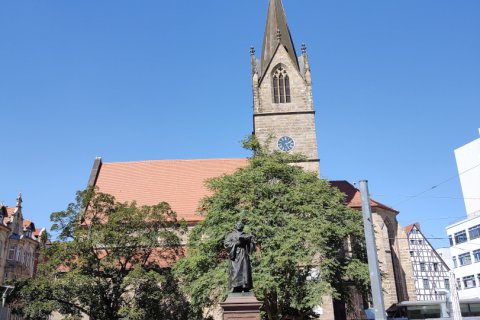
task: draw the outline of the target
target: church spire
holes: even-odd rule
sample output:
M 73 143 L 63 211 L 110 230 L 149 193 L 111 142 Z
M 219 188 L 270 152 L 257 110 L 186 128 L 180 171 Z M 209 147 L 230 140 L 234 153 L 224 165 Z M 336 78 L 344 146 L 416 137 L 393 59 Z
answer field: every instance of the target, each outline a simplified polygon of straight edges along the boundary
M 293 63 L 298 70 L 299 66 L 293 42 L 288 26 L 285 13 L 282 2 L 282 0 L 269 0 L 269 5 L 262 52 L 261 65 L 261 76 L 263 77 L 279 45 L 283 45 L 287 51 Z
M 14 211 L 14 214 L 18 213 L 16 212 L 21 212 L 23 199 L 22 198 L 22 193 L 20 192 L 17 197 L 16 202 L 16 207 Z

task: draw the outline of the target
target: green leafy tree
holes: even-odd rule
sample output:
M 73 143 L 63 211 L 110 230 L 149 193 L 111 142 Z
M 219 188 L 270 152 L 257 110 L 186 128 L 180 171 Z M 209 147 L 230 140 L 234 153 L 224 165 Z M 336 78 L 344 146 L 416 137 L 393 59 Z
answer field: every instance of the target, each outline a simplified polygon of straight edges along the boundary
M 61 313 L 65 319 L 77 319 L 82 313 L 94 320 L 106 320 L 129 319 L 135 320 L 158 319 L 184 320 L 201 319 L 200 314 L 194 314 L 189 307 L 189 303 L 179 290 L 169 267 L 176 260 L 184 255 L 179 236 L 186 231 L 185 223 L 177 220 L 176 215 L 167 203 L 159 203 L 158 205 L 138 207 L 135 203 L 118 203 L 112 196 L 89 190 L 78 193 L 76 202 L 69 205 L 65 211 L 55 212 L 50 216 L 53 223 L 52 231 L 56 233 L 58 241 L 51 243 L 43 252 L 37 278 L 18 283 L 15 292 L 10 298 L 10 305 L 27 320 L 45 319 L 54 311 Z
M 368 289 L 369 277 L 365 255 L 361 214 L 344 206 L 344 195 L 326 181 L 319 179 L 316 173 L 306 172 L 292 163 L 302 161 L 301 157 L 278 152 L 270 153 L 264 151 L 255 139 L 250 139 L 244 144 L 255 152 L 247 166 L 232 174 L 209 180 L 206 185 L 214 194 L 202 200 L 200 209 L 205 219 L 193 228 L 189 236 L 187 257 L 177 262 L 173 270 L 181 280 L 183 288 L 191 298 L 192 305 L 198 310 L 213 308 L 227 296 L 227 254 L 223 244 L 225 236 L 239 220 L 246 222 L 246 232 L 254 235 L 259 249 L 251 256 L 254 280 L 254 292 L 257 298 L 263 302 L 262 311 L 265 318 L 270 320 L 291 319 L 311 319 L 315 317 L 314 308 L 320 304 L 323 296 L 329 295 L 347 302 L 353 290 L 364 292 Z M 355 254 L 350 254 L 345 249 L 347 243 Z

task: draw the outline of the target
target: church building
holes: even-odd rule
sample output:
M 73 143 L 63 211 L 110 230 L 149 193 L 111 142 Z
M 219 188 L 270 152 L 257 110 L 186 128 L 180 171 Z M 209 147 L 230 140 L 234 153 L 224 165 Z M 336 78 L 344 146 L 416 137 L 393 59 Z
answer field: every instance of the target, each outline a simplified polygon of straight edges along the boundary
M 306 156 L 305 162 L 298 163 L 306 170 L 320 173 L 320 163 L 317 146 L 311 70 L 306 48 L 304 44 L 298 57 L 288 25 L 284 9 L 281 0 L 269 0 L 267 20 L 261 54 L 258 59 L 252 47 L 251 52 L 252 83 L 253 95 L 253 134 L 272 150 L 302 154 Z M 136 201 L 138 205 L 153 205 L 163 201 L 168 202 L 177 214 L 179 219 L 185 219 L 192 227 L 203 218 L 196 212 L 200 199 L 210 194 L 203 184 L 206 179 L 232 173 L 236 170 L 247 165 L 247 158 L 233 158 L 190 160 L 156 160 L 129 162 L 104 162 L 98 157 L 94 162 L 89 181 L 89 186 L 94 186 L 100 191 L 115 196 L 117 201 L 126 202 Z M 384 275 L 383 284 L 385 295 L 385 305 L 387 309 L 402 301 L 415 300 L 415 287 L 405 231 L 397 222 L 397 211 L 376 201 L 371 200 L 379 259 L 381 263 L 381 270 Z M 325 297 L 320 310 L 320 319 L 345 319 L 355 317 L 347 314 L 344 302 Z M 360 192 L 347 181 L 333 181 L 330 183 L 345 194 L 345 203 L 356 209 L 361 210 Z

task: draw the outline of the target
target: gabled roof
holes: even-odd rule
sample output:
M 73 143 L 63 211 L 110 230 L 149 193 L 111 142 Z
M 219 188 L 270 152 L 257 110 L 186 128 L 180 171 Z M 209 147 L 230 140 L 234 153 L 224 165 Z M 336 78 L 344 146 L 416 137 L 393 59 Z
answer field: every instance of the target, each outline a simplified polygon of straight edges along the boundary
M 189 222 L 197 222 L 203 219 L 197 213 L 198 202 L 210 193 L 204 185 L 205 180 L 232 173 L 238 169 L 247 165 L 247 158 L 235 159 L 214 159 L 192 160 L 167 160 L 132 162 L 102 163 L 93 168 L 97 171 L 95 179 L 91 179 L 100 192 L 107 193 L 115 196 L 116 200 L 120 202 L 129 202 L 136 201 L 138 205 L 153 205 L 163 201 L 169 203 L 180 219 L 184 219 Z
M 411 230 L 415 227 L 416 229 L 420 230 L 420 225 L 417 223 L 413 223 L 415 224 L 411 224 L 405 227 L 405 232 L 406 230 L 407 235 L 410 234 Z
M 279 45 L 280 44 L 284 46 L 298 71 L 299 69 L 299 65 L 290 31 L 287 22 L 285 13 L 282 2 L 281 0 L 270 0 L 269 5 L 262 52 L 261 65 L 261 77 L 263 77 Z
M 427 251 L 427 254 L 432 254 L 437 257 L 438 261 L 442 263 L 447 271 L 450 271 L 450 267 L 448 265 L 431 244 L 427 237 L 423 233 L 420 228 L 420 223 L 415 223 L 407 226 L 405 229 L 407 236 L 408 241 L 409 239 L 409 246 L 410 250 L 422 251 L 422 254 Z M 429 250 L 421 249 L 423 248 L 418 249 L 418 247 L 412 247 L 411 239 L 418 239 L 419 235 L 425 242 L 420 246 L 427 246 Z M 411 256 L 412 263 L 415 260 L 415 256 Z M 418 232 L 412 233 L 415 228 Z M 419 271 L 414 269 L 414 273 Z
M 3 224 L 6 225 L 10 222 L 10 217 L 14 214 L 15 208 L 10 207 L 6 207 L 7 214 L 8 215 L 3 217 Z
M 345 201 L 346 205 L 352 208 L 357 208 L 357 209 L 362 207 L 361 196 L 360 191 L 347 181 L 342 180 L 338 181 L 330 181 L 330 184 L 338 189 L 345 194 Z M 375 200 L 370 199 L 370 207 L 376 207 L 392 211 L 392 212 L 399 213 L 396 210 Z
M 32 223 L 30 220 L 26 219 L 23 221 L 23 226 L 24 228 L 29 227 Z
M 25 219 L 23 221 L 23 227 L 24 229 L 28 229 L 29 227 L 30 231 L 34 231 L 35 230 L 35 226 L 33 222 L 31 220 Z
M 2 206 L 0 208 L 2 214 L 6 213 L 6 215 L 3 215 L 3 219 L 4 220 L 0 221 L 0 225 L 2 225 L 6 227 L 11 228 L 11 218 L 15 213 L 16 208 L 12 207 Z M 23 219 L 22 226 L 22 230 L 29 229 L 30 231 L 39 230 L 45 230 L 45 228 L 41 229 L 35 229 L 35 225 L 31 220 L 27 219 Z M 13 238 L 16 239 L 20 239 L 21 235 L 14 235 Z
M 0 214 L 4 216 L 8 215 L 7 208 L 6 206 L 2 205 L 0 207 Z
M 38 238 L 45 230 L 46 232 L 46 229 L 44 228 L 36 228 L 34 232 L 32 233 L 33 235 L 34 236 Z

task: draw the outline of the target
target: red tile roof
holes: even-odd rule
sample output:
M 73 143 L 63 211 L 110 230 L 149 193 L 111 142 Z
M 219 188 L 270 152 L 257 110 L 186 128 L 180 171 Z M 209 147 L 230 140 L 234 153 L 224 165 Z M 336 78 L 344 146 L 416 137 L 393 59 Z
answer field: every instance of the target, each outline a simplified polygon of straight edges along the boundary
M 189 222 L 197 222 L 203 219 L 197 213 L 197 208 L 200 200 L 210 194 L 204 185 L 204 180 L 232 173 L 238 169 L 246 166 L 249 161 L 245 158 L 236 159 L 175 160 L 167 160 L 132 162 L 103 163 L 99 171 L 95 184 L 101 192 L 114 195 L 117 201 L 124 202 L 136 201 L 138 205 L 153 205 L 163 201 L 169 203 L 180 219 L 182 218 Z
M 136 201 L 138 205 L 153 205 L 163 201 L 169 203 L 180 219 L 184 219 L 189 222 L 195 223 L 203 219 L 197 213 L 199 202 L 202 198 L 210 194 L 204 185 L 206 179 L 232 173 L 238 169 L 246 166 L 249 161 L 245 158 L 237 158 L 235 159 L 173 160 L 165 160 L 130 162 L 102 163 L 95 185 L 102 192 L 114 195 L 117 201 L 124 202 Z M 347 181 L 330 181 L 331 185 L 339 189 L 345 196 L 345 203 L 351 208 L 361 208 L 361 196 L 359 190 Z M 398 213 L 399 212 L 377 201 L 371 199 L 370 205 Z
M 420 225 L 417 223 L 413 223 L 415 224 L 411 224 L 405 227 L 405 230 L 408 236 L 409 232 L 410 233 L 414 226 L 415 227 L 419 230 L 420 230 Z
M 45 232 L 45 228 L 36 228 L 34 232 L 33 231 L 33 236 L 38 237 L 43 233 L 44 230 Z
M 29 227 L 32 223 L 30 220 L 26 219 L 24 220 L 23 221 L 23 226 L 24 228 Z
M 338 189 L 345 194 L 345 202 L 349 207 L 354 208 L 362 208 L 361 196 L 360 191 L 351 184 L 349 182 L 341 180 L 342 181 L 330 181 L 330 184 Z M 370 199 L 370 207 L 377 207 L 389 210 L 397 213 L 399 212 L 392 208 L 385 205 L 375 200 Z

